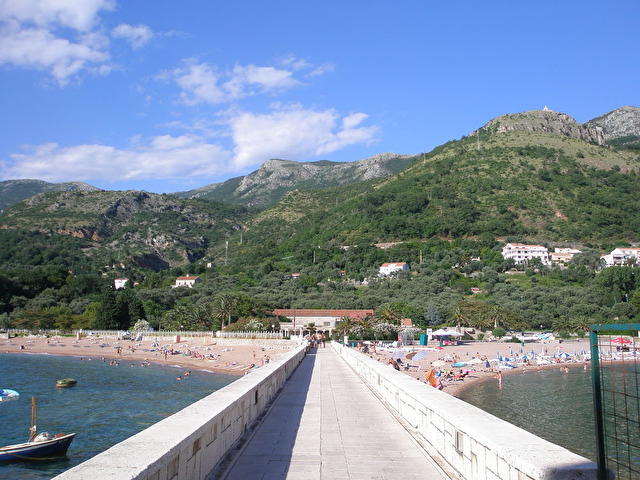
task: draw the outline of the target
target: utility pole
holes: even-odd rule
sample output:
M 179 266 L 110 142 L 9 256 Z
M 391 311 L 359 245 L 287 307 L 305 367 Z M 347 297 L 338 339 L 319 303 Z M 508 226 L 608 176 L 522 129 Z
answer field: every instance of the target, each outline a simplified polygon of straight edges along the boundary
M 228 257 L 228 248 L 229 242 L 227 241 L 225 241 L 225 266 L 227 265 Z
M 419 264 L 422 265 L 423 261 L 423 252 L 421 249 L 419 252 Z
M 313 264 L 317 263 L 316 262 L 316 251 L 314 247 L 313 252 Z
M 240 235 L 240 245 L 244 244 L 243 243 L 243 230 L 241 230 Z
M 479 132 L 479 128 L 476 132 L 477 144 L 477 150 L 481 149 L 480 148 Z

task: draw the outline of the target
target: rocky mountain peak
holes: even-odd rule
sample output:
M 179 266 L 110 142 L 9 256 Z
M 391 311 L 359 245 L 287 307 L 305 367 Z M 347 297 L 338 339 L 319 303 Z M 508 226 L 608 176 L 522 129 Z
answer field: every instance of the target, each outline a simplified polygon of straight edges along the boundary
M 640 108 L 633 106 L 624 106 L 588 121 L 585 125 L 590 127 L 599 128 L 602 130 L 604 137 L 607 142 L 624 137 L 636 137 L 640 136 Z
M 493 130 L 497 133 L 516 131 L 540 132 L 556 134 L 574 138 L 578 138 L 586 141 L 600 145 L 605 145 L 605 138 L 602 129 L 596 125 L 579 124 L 571 115 L 551 110 L 545 107 L 545 109 L 528 111 L 520 113 L 503 115 L 493 119 L 483 126 L 480 130 Z M 472 134 L 476 134 L 475 130 Z

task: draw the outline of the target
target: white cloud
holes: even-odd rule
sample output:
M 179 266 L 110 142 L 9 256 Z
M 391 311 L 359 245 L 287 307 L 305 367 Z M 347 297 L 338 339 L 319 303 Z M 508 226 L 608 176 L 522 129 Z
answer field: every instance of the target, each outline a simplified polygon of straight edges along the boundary
M 164 72 L 156 77 L 160 79 L 172 78 L 181 89 L 180 98 L 184 103 L 192 105 L 200 103 L 217 104 L 229 102 L 245 97 L 263 93 L 281 91 L 297 85 L 301 83 L 294 78 L 291 71 L 276 68 L 271 66 L 237 65 L 230 71 L 219 71 L 216 66 L 197 62 L 193 59 L 189 59 L 184 62 L 184 66 L 175 69 L 169 72 Z
M 87 31 L 97 23 L 99 10 L 111 10 L 115 5 L 114 0 L 0 0 L 0 20 L 14 20 L 24 24 L 31 24 L 41 27 L 46 27 L 52 25 L 57 25 L 70 28 L 79 31 Z
M 357 127 L 367 116 L 361 113 L 352 114 L 342 119 L 341 125 L 339 115 L 331 109 L 321 111 L 306 109 L 299 106 L 292 106 L 287 109 L 283 109 L 267 114 L 241 113 L 230 120 L 235 148 L 234 164 L 238 169 L 259 163 L 270 158 L 304 159 L 315 156 L 331 153 L 347 146 L 360 143 L 368 144 L 373 142 L 378 131 L 377 126 Z
M 2 172 L 2 178 L 36 178 L 49 181 L 84 180 L 95 180 L 120 181 L 150 179 L 168 179 L 185 177 L 212 176 L 228 173 L 231 162 L 231 153 L 219 145 L 206 142 L 198 137 L 189 135 L 177 136 L 164 135 L 145 140 L 134 136 L 130 148 L 122 149 L 111 146 L 92 144 L 63 147 L 53 143 L 38 146 L 28 153 L 12 155 L 13 165 L 5 167 Z
M 115 7 L 115 0 L 0 0 L 0 65 L 11 65 L 24 68 L 31 68 L 48 72 L 59 85 L 63 86 L 84 71 L 102 75 L 109 73 L 114 67 L 109 63 L 109 39 L 103 32 L 99 16 L 102 11 L 111 10 Z M 134 26 L 123 24 L 115 28 L 113 34 L 129 41 L 135 49 L 149 41 L 152 35 L 151 29 L 143 25 Z
M 140 48 L 150 41 L 153 36 L 151 29 L 145 25 L 138 25 L 120 24 L 112 30 L 112 36 L 115 38 L 121 38 L 127 40 L 134 50 Z
M 0 28 L 0 64 L 10 64 L 22 67 L 29 67 L 44 70 L 48 70 L 60 85 L 65 85 L 72 76 L 92 65 L 96 65 L 108 60 L 108 54 L 102 50 L 94 48 L 89 44 L 73 42 L 61 37 L 57 37 L 47 30 L 40 28 L 18 28 L 14 23 Z

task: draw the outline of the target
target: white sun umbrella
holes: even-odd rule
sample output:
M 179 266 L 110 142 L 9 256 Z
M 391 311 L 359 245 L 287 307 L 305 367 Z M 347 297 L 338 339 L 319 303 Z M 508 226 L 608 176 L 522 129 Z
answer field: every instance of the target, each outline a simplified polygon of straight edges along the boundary
M 456 337 L 462 334 L 453 330 L 445 330 L 441 328 L 431 334 L 431 335 L 435 335 L 437 337 L 441 337 L 445 335 L 448 335 Z
M 474 358 L 470 360 L 465 363 L 469 365 L 476 364 L 484 363 L 483 361 L 477 358 Z
M 424 358 L 428 355 L 428 352 L 422 350 L 418 352 L 412 357 L 412 360 L 417 361 L 418 361 Z
M 395 350 L 392 354 L 392 358 L 395 360 L 401 359 L 405 354 L 406 353 L 402 350 Z
M 445 362 L 441 360 L 437 360 L 433 362 L 430 364 L 434 367 L 441 367 L 447 364 Z

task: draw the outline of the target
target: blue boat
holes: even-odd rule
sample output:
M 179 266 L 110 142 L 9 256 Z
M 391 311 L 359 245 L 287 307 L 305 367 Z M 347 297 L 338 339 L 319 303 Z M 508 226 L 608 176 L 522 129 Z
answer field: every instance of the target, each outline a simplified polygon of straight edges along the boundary
M 76 434 L 71 432 L 70 434 L 59 434 L 51 436 L 41 434 L 35 437 L 33 441 L 0 447 L 0 462 L 6 462 L 28 460 L 48 460 L 52 458 L 65 455 L 72 441 Z
M 36 427 L 36 405 L 35 398 L 32 396 L 32 409 L 30 433 L 29 439 L 27 442 L 0 447 L 0 463 L 15 461 L 32 460 L 48 460 L 52 458 L 65 455 L 76 433 L 51 435 L 45 432 L 37 434 Z

